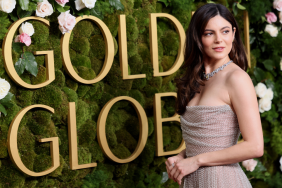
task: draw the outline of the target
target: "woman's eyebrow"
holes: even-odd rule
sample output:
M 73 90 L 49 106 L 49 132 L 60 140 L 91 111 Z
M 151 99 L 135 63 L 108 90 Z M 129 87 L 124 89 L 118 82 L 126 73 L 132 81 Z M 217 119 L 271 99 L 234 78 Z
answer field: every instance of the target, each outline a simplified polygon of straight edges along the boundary
M 221 30 L 225 29 L 226 28 L 231 28 L 228 26 L 224 26 L 226 27 L 221 28 Z M 207 29 L 204 31 L 213 31 L 215 30 Z

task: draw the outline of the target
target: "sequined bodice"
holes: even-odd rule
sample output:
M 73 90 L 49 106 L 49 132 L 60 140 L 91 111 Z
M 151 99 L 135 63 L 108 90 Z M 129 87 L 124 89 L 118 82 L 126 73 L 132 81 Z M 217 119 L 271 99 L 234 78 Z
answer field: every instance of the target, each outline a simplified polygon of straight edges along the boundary
M 224 149 L 236 144 L 239 136 L 240 132 L 239 126 L 236 114 L 233 111 L 229 105 L 221 105 L 219 106 L 186 106 L 186 111 L 180 118 L 183 137 L 186 143 L 186 154 L 188 157 L 197 155 L 201 153 L 215 151 Z
M 180 116 L 181 128 L 186 147 L 186 157 L 192 157 L 202 153 L 206 153 L 214 151 L 222 150 L 237 144 L 238 139 L 241 132 L 240 131 L 237 115 L 235 114 L 230 106 L 226 104 L 227 105 L 213 106 L 187 106 L 184 114 Z M 238 163 L 231 164 L 214 166 L 202 166 L 192 173 L 185 176 L 182 180 L 181 188 L 252 188 L 252 186 L 246 175 Z

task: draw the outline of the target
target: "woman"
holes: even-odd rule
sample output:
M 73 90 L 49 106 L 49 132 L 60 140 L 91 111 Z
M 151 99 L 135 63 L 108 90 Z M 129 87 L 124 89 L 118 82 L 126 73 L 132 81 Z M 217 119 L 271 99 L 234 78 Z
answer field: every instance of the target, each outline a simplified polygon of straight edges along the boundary
M 238 26 L 234 17 L 225 6 L 218 4 L 206 4 L 198 9 L 193 16 L 186 34 L 185 62 L 183 66 L 186 72 L 180 79 L 176 79 L 178 89 L 177 98 L 177 112 L 180 116 L 183 139 L 187 148 L 175 156 L 168 158 L 166 162 L 167 171 L 170 178 L 177 182 L 181 187 L 190 188 L 200 187 L 201 188 L 235 188 L 252 187 L 247 177 L 240 166 L 238 162 L 253 158 L 262 157 L 264 148 L 263 141 L 263 136 L 257 99 L 254 87 L 249 75 L 245 72 L 247 69 L 247 60 L 242 41 L 241 40 Z M 244 141 L 237 144 L 240 133 L 242 134 Z

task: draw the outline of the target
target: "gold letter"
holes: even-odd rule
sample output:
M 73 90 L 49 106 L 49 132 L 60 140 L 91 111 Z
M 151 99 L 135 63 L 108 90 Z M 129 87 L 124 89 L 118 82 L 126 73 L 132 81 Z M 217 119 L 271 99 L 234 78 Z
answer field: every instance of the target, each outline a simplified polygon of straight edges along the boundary
M 155 94 L 154 105 L 155 126 L 156 136 L 155 134 L 156 142 L 156 156 L 163 156 L 176 154 L 180 153 L 184 148 L 185 150 L 185 143 L 183 139 L 182 142 L 179 147 L 179 148 L 173 151 L 169 151 L 165 152 L 163 150 L 163 143 L 162 124 L 164 122 L 172 121 L 176 121 L 180 122 L 179 115 L 178 116 L 175 112 L 175 115 L 169 118 L 162 118 L 161 107 L 161 97 L 170 96 L 174 96 L 176 99 L 177 95 L 177 94 L 173 92 L 170 92 L 166 93 L 157 93 Z
M 181 66 L 184 60 L 184 54 L 183 52 L 185 40 L 185 32 L 180 22 L 173 16 L 166 13 L 150 13 L 150 28 L 149 26 L 150 34 L 150 44 L 151 60 L 153 65 L 154 73 L 154 77 L 159 76 L 165 76 L 170 75 L 177 71 Z M 168 71 L 164 72 L 159 72 L 158 50 L 157 32 L 157 17 L 165 17 L 171 20 L 174 24 L 174 26 L 179 35 L 180 39 L 180 43 L 178 51 L 178 55 L 175 63 L 174 64 Z
M 85 19 L 89 19 L 93 21 L 98 24 L 99 27 L 102 32 L 103 36 L 105 40 L 106 47 L 105 48 L 106 52 L 104 64 L 101 71 L 100 72 L 93 80 L 86 80 L 80 77 L 75 71 L 71 63 L 69 52 L 69 41 L 72 30 L 70 33 L 66 33 L 62 35 L 61 42 L 61 49 L 63 60 L 63 64 L 67 72 L 72 78 L 78 82 L 86 84 L 92 84 L 96 83 L 100 81 L 106 76 L 110 69 L 112 65 L 114 57 L 114 43 L 113 38 L 110 31 L 103 21 L 100 20 L 100 19 L 93 16 L 88 16 L 84 15 L 83 17 L 80 16 L 76 18 L 76 24 L 80 21 Z
M 45 82 L 35 85 L 28 84 L 23 81 L 19 76 L 16 71 L 14 67 L 12 56 L 12 47 L 13 37 L 20 24 L 27 20 L 31 20 L 32 19 L 40 21 L 49 26 L 49 21 L 45 19 L 37 17 L 31 16 L 33 17 L 28 17 L 20 19 L 11 25 L 7 34 L 3 41 L 3 45 L 2 46 L 4 59 L 5 63 L 5 67 L 6 71 L 11 79 L 16 83 L 21 86 L 30 89 L 37 89 L 46 86 L 55 80 L 54 61 L 53 50 L 51 51 L 46 51 L 34 52 L 35 55 L 44 55 L 45 53 L 45 61 L 47 72 L 46 71 L 47 76 L 47 80 Z
M 145 74 L 133 75 L 128 75 L 128 60 L 127 55 L 128 57 L 127 48 L 127 44 L 126 27 L 126 19 L 125 15 L 119 15 L 119 30 L 118 34 L 119 40 L 119 48 L 120 66 L 123 77 L 123 80 L 128 79 L 132 79 L 145 78 L 146 76 Z
M 8 136 L 8 151 L 11 158 L 13 162 L 19 169 L 19 170 L 28 175 L 36 177 L 41 176 L 47 175 L 55 170 L 60 166 L 59 151 L 59 146 L 58 137 L 55 137 L 40 139 L 39 142 L 51 142 L 50 150 L 52 158 L 52 167 L 42 172 L 34 172 L 27 169 L 21 160 L 21 159 L 19 155 L 17 144 L 17 138 L 18 128 L 23 117 L 28 111 L 34 108 L 43 108 L 48 110 L 53 113 L 54 113 L 54 109 L 50 107 L 45 105 L 41 105 L 37 104 L 38 105 L 33 105 L 23 108 L 16 116 L 13 120 L 10 126 Z
M 80 165 L 78 163 L 78 159 L 77 142 L 77 138 L 76 119 L 76 115 L 75 106 L 75 102 L 70 102 L 69 105 L 68 124 L 68 132 L 69 142 L 70 160 L 70 166 L 72 170 L 95 167 L 97 166 L 97 163 L 84 164 Z
M 97 132 L 98 140 L 99 144 L 102 149 L 103 153 L 109 158 L 114 161 L 118 163 L 126 163 L 130 162 L 139 156 L 142 151 L 144 148 L 147 140 L 148 134 L 148 122 L 146 114 L 144 110 L 140 104 L 134 99 L 130 97 L 126 96 L 121 96 L 112 99 L 106 103 L 106 104 L 101 111 L 99 115 L 98 121 Z M 138 114 L 139 121 L 140 133 L 138 142 L 137 147 L 133 153 L 132 155 L 125 159 L 120 159 L 115 156 L 111 151 L 108 145 L 106 138 L 106 131 L 105 129 L 106 125 L 106 121 L 109 111 L 114 103 L 121 100 L 126 100 L 130 101 L 133 105 Z

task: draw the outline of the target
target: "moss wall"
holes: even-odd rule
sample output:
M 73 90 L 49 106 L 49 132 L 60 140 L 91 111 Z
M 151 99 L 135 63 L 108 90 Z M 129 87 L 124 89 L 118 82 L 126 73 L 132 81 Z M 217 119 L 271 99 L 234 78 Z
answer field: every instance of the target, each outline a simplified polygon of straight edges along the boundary
M 49 85 L 41 89 L 31 90 L 17 86 L 9 77 L 4 68 L 3 54 L 0 48 L 0 77 L 8 80 L 11 85 L 10 92 L 14 94 L 13 104 L 5 118 L 2 114 L 0 121 L 0 187 L 136 187 L 179 187 L 172 180 L 168 180 L 165 184 L 161 184 L 162 174 L 166 172 L 165 163 L 166 157 L 155 157 L 155 148 L 153 108 L 154 93 L 169 92 L 175 92 L 176 88 L 173 80 L 181 71 L 166 77 L 152 77 L 153 71 L 150 59 L 149 38 L 149 13 L 158 13 L 162 12 L 174 15 L 182 24 L 186 31 L 190 20 L 192 7 L 172 10 L 156 0 L 122 0 L 125 11 L 115 11 L 109 8 L 109 2 L 102 3 L 106 12 L 103 20 L 111 31 L 115 45 L 115 58 L 109 74 L 100 82 L 90 85 L 85 85 L 75 81 L 67 75 L 62 65 L 62 60 L 60 46 L 61 33 L 58 28 L 57 18 L 58 12 L 53 13 L 51 17 L 46 17 L 50 22 L 50 28 L 37 21 L 30 21 L 35 29 L 35 33 L 32 37 L 32 44 L 23 50 L 28 51 L 54 50 L 55 72 L 56 79 Z M 101 109 L 109 100 L 118 96 L 130 96 L 137 100 L 144 108 L 148 117 L 149 133 L 147 144 L 139 157 L 128 164 L 117 164 L 107 159 L 103 154 L 98 144 L 96 135 L 97 119 Z M 70 43 L 70 53 L 72 64 L 79 75 L 85 79 L 93 79 L 101 71 L 105 56 L 105 45 L 103 37 L 97 25 L 90 21 L 80 21 L 73 30 Z M 124 100 L 115 104 L 110 111 L 106 125 L 106 134 L 109 145 L 113 153 L 120 158 L 126 158 L 135 150 L 139 136 L 138 117 L 131 104 Z M 10 160 L 7 149 L 7 135 L 10 123 L 20 109 L 35 104 L 45 104 L 55 109 L 54 115 L 44 110 L 29 111 L 23 118 L 18 133 L 18 146 L 21 158 L 28 169 L 37 172 L 43 171 L 50 167 L 51 161 L 49 143 L 39 143 L 38 138 L 59 137 L 60 159 L 61 166 L 45 177 L 29 177 L 19 171 Z M 164 18 L 158 18 L 159 65 L 161 72 L 169 69 L 176 59 L 179 42 L 178 36 L 171 22 Z M 69 166 L 69 158 L 67 124 L 68 102 L 76 102 L 79 165 L 94 162 L 98 163 L 97 167 L 79 170 L 71 170 Z M 131 74 L 146 74 L 146 79 L 122 80 L 118 54 L 118 14 L 126 14 L 129 70 Z M 181 142 L 181 130 L 178 122 L 168 122 L 163 125 L 164 151 L 176 150 Z M 46 72 L 44 56 L 36 56 L 39 71 L 37 78 L 26 72 L 20 76 L 26 83 L 37 84 L 44 82 L 46 78 Z M 171 117 L 174 113 L 174 97 L 163 98 L 162 109 L 162 117 Z M 14 64 L 20 56 L 13 50 Z M 2 18 L 8 15 L 1 13 Z

